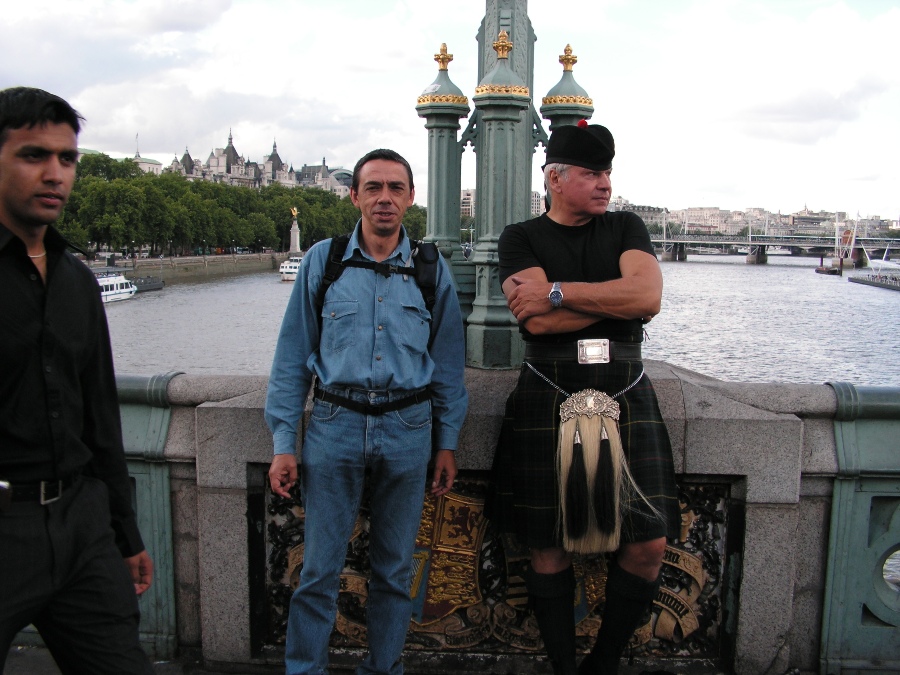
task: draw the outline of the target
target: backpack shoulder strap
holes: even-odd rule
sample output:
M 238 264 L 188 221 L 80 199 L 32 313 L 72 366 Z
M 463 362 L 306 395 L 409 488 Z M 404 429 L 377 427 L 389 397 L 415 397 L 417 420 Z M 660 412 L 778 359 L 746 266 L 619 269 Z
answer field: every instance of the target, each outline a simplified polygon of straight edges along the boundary
M 431 313 L 436 301 L 437 272 L 440 254 L 435 243 L 431 242 L 414 241 L 413 263 L 415 270 L 415 278 L 426 305 L 427 311 Z
M 349 242 L 350 235 L 346 234 L 333 237 L 331 242 L 321 284 L 318 290 L 316 303 L 319 311 L 319 318 L 325 300 L 325 296 L 329 287 L 340 277 L 345 268 L 342 260 Z

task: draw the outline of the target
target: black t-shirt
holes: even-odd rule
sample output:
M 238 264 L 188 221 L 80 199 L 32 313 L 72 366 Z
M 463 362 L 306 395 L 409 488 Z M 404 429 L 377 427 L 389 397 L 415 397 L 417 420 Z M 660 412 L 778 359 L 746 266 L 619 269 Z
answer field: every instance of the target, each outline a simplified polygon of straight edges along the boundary
M 641 218 L 632 212 L 612 212 L 598 216 L 583 226 L 563 226 L 550 219 L 546 214 L 531 220 L 507 226 L 501 234 L 498 245 L 500 282 L 521 271 L 533 267 L 542 267 L 549 281 L 572 282 L 601 282 L 621 278 L 619 259 L 625 250 L 639 250 L 655 256 L 648 232 Z M 640 342 L 642 338 L 642 323 L 640 319 L 624 320 L 607 318 L 576 332 L 550 335 L 532 335 L 520 325 L 520 331 L 528 342 L 565 342 L 586 338 L 606 338 L 622 341 Z

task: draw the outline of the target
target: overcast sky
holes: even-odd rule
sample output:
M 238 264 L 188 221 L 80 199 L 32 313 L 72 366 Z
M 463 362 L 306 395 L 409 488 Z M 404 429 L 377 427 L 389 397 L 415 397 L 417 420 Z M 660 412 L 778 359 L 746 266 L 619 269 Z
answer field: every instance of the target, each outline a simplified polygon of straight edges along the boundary
M 527 8 L 537 37 L 533 96 L 537 103 L 562 77 L 558 57 L 569 43 L 578 59 L 573 75 L 594 101 L 593 121 L 609 126 L 618 146 L 612 191 L 637 204 L 666 207 L 712 206 L 740 210 L 755 206 L 786 213 L 808 208 L 895 219 L 900 215 L 900 0 L 572 0 L 566 3 L 532 0 Z M 477 84 L 477 31 L 485 10 L 484 0 L 439 3 L 424 0 L 31 0 L 5 4 L 0 29 L 0 88 L 16 85 L 38 86 L 67 98 L 87 119 L 79 145 L 116 156 L 133 155 L 137 133 L 141 155 L 169 163 L 188 147 L 193 157 L 205 161 L 214 147 L 224 147 L 231 128 L 237 150 L 249 160 L 261 162 L 276 140 L 281 158 L 297 167 L 321 162 L 351 168 L 360 155 L 375 147 L 392 147 L 408 158 L 417 177 L 417 203 L 427 204 L 427 134 L 415 110 L 416 98 L 437 76 L 434 56 L 443 41 L 454 56 L 449 75 L 470 99 Z M 466 151 L 462 187 L 476 187 L 472 149 Z M 539 147 L 534 167 L 543 163 Z

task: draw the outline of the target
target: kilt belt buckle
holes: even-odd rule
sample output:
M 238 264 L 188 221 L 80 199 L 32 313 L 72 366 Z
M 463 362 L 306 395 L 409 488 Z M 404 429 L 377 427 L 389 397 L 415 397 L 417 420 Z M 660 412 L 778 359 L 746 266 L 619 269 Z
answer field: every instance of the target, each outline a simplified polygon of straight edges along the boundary
M 40 486 L 40 502 L 41 506 L 53 503 L 61 498 L 63 491 L 63 483 L 62 479 L 57 481 L 41 481 Z
M 579 364 L 601 364 L 610 362 L 609 339 L 583 339 L 577 341 L 577 359 Z

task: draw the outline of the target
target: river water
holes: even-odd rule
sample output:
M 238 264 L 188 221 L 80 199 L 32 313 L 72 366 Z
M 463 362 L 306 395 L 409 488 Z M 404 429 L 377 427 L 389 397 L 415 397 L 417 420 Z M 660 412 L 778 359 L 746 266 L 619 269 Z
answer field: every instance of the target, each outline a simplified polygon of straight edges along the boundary
M 694 255 L 686 262 L 661 262 L 665 284 L 662 311 L 647 327 L 644 356 L 728 381 L 812 383 L 843 381 L 859 385 L 900 385 L 900 292 L 849 283 L 845 277 L 814 274 L 818 259 L 770 255 L 768 265 L 746 265 L 743 256 Z M 139 293 L 132 299 L 106 305 L 118 373 L 153 374 L 176 370 L 194 374 L 269 374 L 279 326 L 293 284 L 280 282 L 277 273 L 258 274 L 173 285 L 158 292 Z

